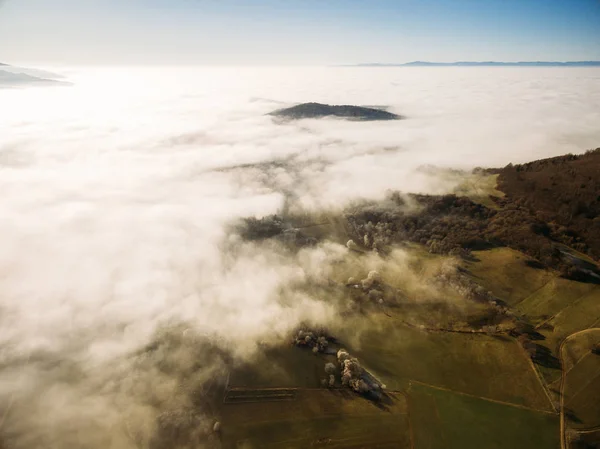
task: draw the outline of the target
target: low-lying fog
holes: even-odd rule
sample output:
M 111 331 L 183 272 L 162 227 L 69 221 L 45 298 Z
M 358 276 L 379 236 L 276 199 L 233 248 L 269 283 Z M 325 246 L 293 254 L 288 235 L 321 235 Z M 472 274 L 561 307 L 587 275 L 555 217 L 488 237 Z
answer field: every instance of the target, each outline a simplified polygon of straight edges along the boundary
M 451 182 L 417 169 L 428 164 L 449 167 L 501 166 L 600 146 L 600 70 L 591 68 L 266 68 L 142 69 L 65 70 L 74 86 L 0 90 L 0 399 L 0 436 L 14 448 L 110 448 L 161 447 L 156 417 L 192 409 L 186 382 L 199 386 L 225 365 L 225 354 L 248 358 L 258 341 L 274 341 L 302 321 L 325 322 L 335 316 L 335 304 L 298 292 L 282 293 L 289 285 L 326 278 L 330 262 L 344 256 L 346 248 L 331 242 L 292 256 L 268 246 L 242 243 L 228 231 L 236 218 L 276 213 L 285 204 L 309 210 L 339 208 L 356 198 L 380 198 L 390 189 L 438 194 L 452 188 Z M 336 120 L 306 120 L 277 125 L 266 112 L 308 101 L 389 107 L 389 111 L 408 116 L 407 120 L 388 122 L 348 122 Z M 158 329 L 176 334 L 177 350 L 165 343 L 164 349 L 145 356 L 141 349 L 164 338 L 155 336 Z M 202 435 L 193 435 L 194 442 L 185 447 L 201 447 Z M 204 423 L 205 411 L 194 417 Z

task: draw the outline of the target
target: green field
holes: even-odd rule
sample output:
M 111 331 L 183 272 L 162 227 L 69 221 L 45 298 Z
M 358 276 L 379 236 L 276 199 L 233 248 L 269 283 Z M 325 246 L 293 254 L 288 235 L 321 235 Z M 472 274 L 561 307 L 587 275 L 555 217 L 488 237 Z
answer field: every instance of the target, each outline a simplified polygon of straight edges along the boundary
M 399 394 L 390 395 L 387 401 L 379 406 L 345 389 L 337 390 L 299 390 L 294 401 L 271 402 L 267 401 L 224 405 L 222 413 L 225 424 L 222 433 L 223 448 L 268 448 L 303 449 L 311 447 L 321 447 L 341 449 L 359 448 L 402 449 L 410 449 L 411 443 L 406 401 L 404 396 Z
M 577 335 L 568 341 L 563 347 L 563 363 L 567 371 L 565 377 L 564 393 L 565 397 L 564 403 L 570 427 L 576 429 L 587 429 L 600 426 L 600 355 L 596 354 L 591 351 L 594 345 L 600 343 L 600 329 Z
M 594 328 L 579 333 L 568 339 L 563 346 L 563 350 L 561 355 L 563 359 L 563 365 L 567 371 L 569 370 L 584 357 L 590 355 L 590 350 L 595 344 L 600 343 L 600 329 Z
M 485 334 L 429 332 L 406 326 L 383 314 L 374 314 L 346 319 L 343 328 L 333 329 L 341 342 L 371 372 L 392 390 L 403 390 L 411 379 L 474 395 L 521 405 L 541 410 L 552 410 L 549 400 L 527 357 L 516 341 L 508 337 L 493 337 Z M 269 350 L 249 364 L 234 370 L 229 378 L 229 387 L 264 388 L 319 388 L 321 379 L 325 378 L 324 367 L 327 362 L 335 362 L 335 356 L 321 354 L 315 355 L 311 351 L 289 345 Z
M 554 274 L 546 270 L 529 267 L 526 263 L 530 258 L 520 252 L 507 248 L 496 248 L 491 250 L 479 251 L 473 251 L 473 255 L 478 261 L 465 263 L 465 267 L 475 281 L 513 307 L 543 287 L 554 278 Z
M 327 356 L 322 354 L 314 355 L 310 350 L 296 347 L 291 344 L 268 349 L 261 353 L 257 354 L 252 362 L 238 367 L 230 374 L 229 387 L 246 387 L 250 388 L 273 387 L 317 388 L 321 386 L 320 380 L 325 377 L 324 367 L 326 363 L 335 361 L 335 356 Z
M 424 386 L 413 383 L 408 391 L 410 416 L 414 437 L 414 449 L 533 449 L 556 449 L 560 447 L 558 416 L 514 407 Z
M 600 289 L 597 288 L 578 299 L 555 316 L 550 322 L 553 327 L 552 336 L 548 338 L 553 341 L 555 349 L 561 340 L 572 333 L 595 326 L 600 322 Z
M 508 335 L 488 335 L 484 333 L 435 331 L 435 326 L 460 318 L 465 319 L 483 311 L 487 305 L 463 298 L 437 285 L 424 283 L 438 268 L 445 258 L 409 250 L 392 252 L 384 263 L 375 254 L 353 253 L 333 269 L 329 276 L 338 284 L 338 301 L 351 294 L 343 284 L 347 277 L 363 278 L 372 269 L 378 270 L 387 288 L 400 292 L 397 303 L 380 306 L 367 305 L 358 312 L 343 314 L 328 326 L 328 330 L 365 368 L 386 385 L 393 401 L 381 408 L 346 389 L 327 390 L 321 387 L 326 362 L 335 362 L 335 355 L 314 354 L 308 350 L 288 345 L 266 349 L 249 364 L 236 367 L 229 377 L 229 391 L 222 406 L 223 448 L 294 448 L 317 447 L 352 448 L 541 448 L 559 448 L 558 418 L 548 396 L 557 401 L 561 370 L 533 364 L 516 340 Z M 474 252 L 477 261 L 464 263 L 473 279 L 514 307 L 518 316 L 537 324 L 542 339 L 535 342 L 546 347 L 557 357 L 560 343 L 571 334 L 599 323 L 600 311 L 600 287 L 559 278 L 554 272 L 530 267 L 526 264 L 527 256 L 508 248 Z M 588 351 L 596 338 L 586 334 L 565 346 L 564 366 L 569 370 L 564 391 L 568 428 L 585 429 L 600 425 L 600 357 Z M 408 392 L 409 402 L 405 403 L 401 391 Z
M 400 252 L 392 254 L 385 267 L 375 265 L 375 256 L 358 254 L 347 258 L 334 272 L 337 282 L 353 274 L 359 279 L 366 276 L 370 268 L 378 268 L 385 283 L 409 293 L 407 299 L 401 299 L 395 308 L 367 310 L 359 314 L 354 313 L 330 324 L 329 331 L 371 372 L 392 390 L 405 389 L 410 379 L 478 396 L 548 411 L 554 409 L 528 357 L 517 342 L 509 336 L 491 336 L 480 333 L 434 332 L 423 330 L 416 324 L 408 325 L 406 321 L 428 325 L 444 316 L 448 320 L 461 315 L 463 319 L 483 306 L 477 302 L 448 295 L 445 303 L 441 302 L 439 288 L 417 287 L 419 273 L 434 271 L 445 258 L 438 256 Z M 336 360 L 334 356 L 314 355 L 310 352 L 290 345 L 268 350 L 248 365 L 237 368 L 230 376 L 230 387 L 283 387 L 318 388 L 325 375 L 324 370 L 325 363 Z M 491 251 L 491 255 L 516 258 L 517 252 Z M 527 268 L 536 274 L 541 271 Z
M 549 329 L 540 329 L 540 333 L 545 337 L 545 340 L 539 343 L 550 349 L 558 358 L 558 350 L 561 342 L 567 337 L 573 333 L 599 325 L 600 309 L 600 290 L 594 288 L 591 292 L 579 298 L 570 305 L 566 307 L 547 323 L 551 326 Z M 556 384 L 560 378 L 560 370 L 540 368 L 540 371 L 548 384 Z
M 534 323 L 548 322 L 553 325 L 564 326 L 567 334 L 589 327 L 596 321 L 600 321 L 600 285 L 573 281 L 559 277 L 555 272 L 530 267 L 525 263 L 529 259 L 526 255 L 508 248 L 496 248 L 483 251 L 474 251 L 473 255 L 479 261 L 464 263 L 473 279 L 489 290 L 495 295 L 512 306 L 525 315 Z
M 546 284 L 518 304 L 517 309 L 524 314 L 531 318 L 533 322 L 542 321 L 551 318 L 567 307 L 571 305 L 579 299 L 594 291 L 600 291 L 600 287 L 597 285 L 578 282 L 558 277 L 554 277 Z
M 565 391 L 566 400 L 565 407 L 571 412 L 573 417 L 570 421 L 570 426 L 576 429 L 585 429 L 600 426 L 600 357 L 596 355 L 585 358 L 575 366 L 567 376 Z
M 507 337 L 494 337 L 482 334 L 435 332 L 427 332 L 405 326 L 384 315 L 355 318 L 336 333 L 342 341 L 349 342 L 349 350 L 390 389 L 403 389 L 410 379 L 492 399 L 523 405 L 542 410 L 552 410 L 549 400 L 527 357 L 516 341 Z M 358 334 L 351 333 L 357 329 L 362 329 Z
M 600 285 L 578 282 L 562 278 L 550 271 L 533 268 L 526 265 L 527 256 L 507 248 L 498 248 L 491 250 L 474 252 L 473 255 L 480 260 L 464 264 L 474 279 L 494 294 L 514 307 L 522 316 L 533 324 L 539 326 L 538 330 L 544 339 L 535 342 L 549 349 L 556 358 L 560 344 L 565 338 L 574 333 L 600 324 Z M 536 368 L 542 376 L 547 385 L 556 390 L 562 373 L 559 369 L 541 365 Z

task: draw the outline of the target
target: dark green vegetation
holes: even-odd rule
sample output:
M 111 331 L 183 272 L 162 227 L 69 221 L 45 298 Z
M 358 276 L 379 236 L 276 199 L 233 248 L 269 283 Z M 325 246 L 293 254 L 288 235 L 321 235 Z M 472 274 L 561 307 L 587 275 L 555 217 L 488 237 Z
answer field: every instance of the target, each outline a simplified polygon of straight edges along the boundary
M 403 117 L 383 110 L 366 107 L 347 105 L 330 105 L 318 103 L 305 103 L 288 108 L 282 109 L 275 111 L 270 114 L 277 117 L 288 119 L 296 119 L 334 117 L 365 121 L 388 120 L 395 120 L 402 119 Z

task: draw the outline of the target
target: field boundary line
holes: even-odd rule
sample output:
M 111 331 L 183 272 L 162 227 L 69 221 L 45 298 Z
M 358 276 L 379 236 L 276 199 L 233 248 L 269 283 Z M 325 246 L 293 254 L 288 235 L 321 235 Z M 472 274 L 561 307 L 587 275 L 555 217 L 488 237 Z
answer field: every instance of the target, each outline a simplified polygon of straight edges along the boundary
M 351 437 L 353 438 L 334 439 L 330 439 L 330 443 L 327 443 L 327 445 L 333 444 L 333 445 L 337 446 L 341 444 L 345 447 L 357 447 L 358 443 L 359 447 L 365 447 L 361 441 L 363 441 L 365 437 Z M 260 446 L 263 447 L 277 447 L 282 444 L 296 442 L 301 442 L 309 440 L 305 437 L 300 437 L 302 438 L 297 438 L 280 441 L 273 442 L 268 444 L 268 446 Z M 398 443 L 398 440 L 386 440 L 384 441 L 376 442 L 377 447 L 382 445 L 387 446 L 393 444 Z M 238 443 L 241 441 L 246 441 L 249 439 L 242 439 L 235 442 Z M 368 440 L 367 443 L 371 443 Z
M 408 423 L 409 431 L 410 443 L 411 449 L 415 449 L 415 442 L 414 433 L 411 416 L 410 414 L 411 408 L 411 401 L 410 396 L 408 391 L 407 392 L 403 392 L 399 393 L 402 394 L 405 398 L 407 410 L 406 414 Z
M 575 432 L 585 434 L 598 432 L 600 431 L 600 426 L 593 426 L 595 427 L 585 429 L 577 430 Z
M 523 298 L 509 307 L 513 308 L 518 308 L 518 304 L 519 305 L 544 288 L 551 282 L 555 280 L 555 275 L 547 270 L 545 270 L 546 272 L 543 277 L 549 276 L 551 278 L 546 281 L 543 284 L 528 295 Z M 523 313 L 523 311 L 519 310 L 519 311 Z
M 308 422 L 323 418 L 326 419 L 339 419 L 340 417 L 347 418 L 357 418 L 374 417 L 378 416 L 381 412 L 373 412 L 371 413 L 360 413 L 348 415 L 344 415 L 343 413 L 333 413 L 321 414 L 317 416 L 305 416 L 294 418 L 294 422 Z M 286 418 L 284 419 L 279 418 L 275 419 L 272 419 L 256 421 L 252 421 L 252 425 L 257 425 L 273 423 L 283 423 L 288 422 L 291 420 Z M 398 416 L 407 416 L 408 412 L 406 413 L 394 413 Z
M 559 316 L 566 310 L 571 308 L 585 297 L 594 292 L 593 289 L 579 296 L 569 304 L 561 309 L 561 310 L 536 326 L 535 327 L 536 330 L 540 328 L 542 326 L 557 318 Z M 588 328 L 588 329 L 593 327 L 597 320 L 595 320 Z
M 593 355 L 593 354 L 590 350 L 589 352 L 585 354 L 574 363 L 572 367 L 568 370 L 567 370 L 565 374 L 568 375 L 576 366 L 578 364 L 588 357 L 589 355 Z
M 559 391 L 560 403 L 560 433 L 561 449 L 567 449 L 566 433 L 565 428 L 566 427 L 565 420 L 565 413 L 564 409 L 565 405 L 565 397 L 564 392 L 566 381 L 566 373 L 563 368 L 564 366 L 563 355 L 565 344 L 571 339 L 575 337 L 591 331 L 600 331 L 600 328 L 587 328 L 568 335 L 562 340 L 559 346 L 558 354 L 561 367 L 561 379 Z
M 599 371 L 589 380 L 574 394 L 571 397 L 566 403 L 565 405 L 569 405 L 575 397 L 576 397 L 584 390 L 588 387 L 590 383 L 594 382 L 599 376 L 600 378 L 600 371 Z M 565 375 L 568 374 L 567 372 Z
M 445 387 L 429 384 L 415 380 L 410 380 L 410 382 L 418 384 L 435 389 L 449 392 L 490 402 L 496 403 L 530 411 L 552 415 L 556 415 L 556 413 L 550 411 L 537 409 L 517 404 L 494 399 L 489 398 L 459 391 L 450 389 Z
M 536 330 L 548 323 L 554 319 L 558 316 L 565 310 L 571 307 L 585 296 L 593 292 L 593 288 L 590 289 L 590 290 L 584 293 L 583 293 L 575 298 L 568 304 L 563 307 L 558 311 L 554 314 L 542 322 L 535 326 Z
M 600 318 L 599 318 L 590 325 L 589 328 L 596 328 L 600 323 Z
M 537 368 L 535 364 L 524 348 L 517 342 L 515 342 L 521 351 L 528 361 L 530 365 L 532 370 L 537 378 L 549 402 L 549 404 L 556 415 L 559 411 L 555 406 L 551 396 L 550 396 L 548 384 L 545 381 Z

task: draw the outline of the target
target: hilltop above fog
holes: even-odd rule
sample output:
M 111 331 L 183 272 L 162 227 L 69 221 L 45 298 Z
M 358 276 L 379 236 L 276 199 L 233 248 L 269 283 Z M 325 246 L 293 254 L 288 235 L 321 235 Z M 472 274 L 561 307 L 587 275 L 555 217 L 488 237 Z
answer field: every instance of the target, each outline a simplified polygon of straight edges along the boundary
M 280 109 L 269 114 L 280 118 L 291 119 L 317 118 L 328 117 L 336 117 L 349 119 L 366 121 L 385 120 L 398 120 L 404 117 L 388 112 L 384 110 L 366 107 L 347 105 L 331 105 L 311 102 L 301 104 L 288 108 Z
M 19 67 L 6 64 L 0 63 L 0 88 L 5 87 L 18 87 L 37 86 L 42 85 L 46 86 L 51 85 L 70 85 L 71 83 L 62 80 L 65 78 L 62 75 L 42 70 Z
M 548 228 L 544 227 L 538 230 L 538 233 L 552 236 L 556 239 L 596 259 L 600 259 L 600 176 L 600 148 L 581 155 L 568 155 L 544 159 L 517 165 L 509 165 L 500 171 L 498 188 L 507 195 L 502 202 L 503 206 L 514 204 L 528 211 L 539 220 L 551 224 Z

